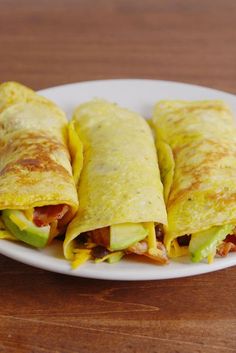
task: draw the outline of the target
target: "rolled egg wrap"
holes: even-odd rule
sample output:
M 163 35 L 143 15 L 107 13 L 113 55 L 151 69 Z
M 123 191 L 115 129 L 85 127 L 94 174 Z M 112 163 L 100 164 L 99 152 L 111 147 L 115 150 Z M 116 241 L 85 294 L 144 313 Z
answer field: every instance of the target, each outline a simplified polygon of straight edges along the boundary
M 162 181 L 164 186 L 164 193 L 168 217 L 168 223 L 164 241 L 170 257 L 180 256 L 190 252 L 192 260 L 198 262 L 207 257 L 210 263 L 217 252 L 220 255 L 225 255 L 230 251 L 236 251 L 235 241 L 236 207 L 236 184 L 235 180 L 236 170 L 236 132 L 231 111 L 225 103 L 219 100 L 210 100 L 208 101 L 161 101 L 155 106 L 152 124 L 156 133 L 156 140 Z
M 71 125 L 83 143 L 84 155 L 83 169 L 77 186 L 80 203 L 79 211 L 68 227 L 64 244 L 64 253 L 66 258 L 72 260 L 78 259 L 78 264 L 83 260 L 83 250 L 78 249 L 82 234 L 91 234 L 91 231 L 97 230 L 92 242 L 105 246 L 109 251 L 120 250 L 127 252 L 135 252 L 135 245 L 145 246 L 145 241 L 147 246 L 144 254 L 161 262 L 166 262 L 165 251 L 157 249 L 156 237 L 154 228 L 157 224 L 162 225 L 167 223 L 166 211 L 163 196 L 163 188 L 160 177 L 154 141 L 150 128 L 144 119 L 135 113 L 119 107 L 118 105 L 101 100 L 94 100 L 78 107 L 74 114 Z M 147 229 L 145 238 L 141 243 L 128 244 L 128 238 L 132 232 L 137 232 L 139 226 Z M 117 234 L 117 245 L 112 247 L 110 236 Z M 123 245 L 119 245 L 120 237 L 125 238 Z M 91 249 L 84 258 L 90 258 Z M 92 244 L 87 244 L 89 249 Z M 82 256 L 80 260 L 79 252 Z
M 22 231 L 27 231 L 27 226 L 31 228 L 35 226 L 41 231 L 46 227 L 50 227 L 50 232 L 43 242 L 31 241 L 32 234 L 28 235 L 26 232 L 21 240 L 37 247 L 45 246 L 50 240 L 64 230 L 66 224 L 71 220 L 78 208 L 78 198 L 72 172 L 67 144 L 67 120 L 64 113 L 53 103 L 45 98 L 39 96 L 30 89 L 18 83 L 10 82 L 0 85 L 0 197 L 1 223 L 0 238 L 15 238 L 10 230 L 17 226 Z M 12 221 L 16 222 L 12 228 L 5 226 Z M 6 218 L 6 209 L 8 213 Z

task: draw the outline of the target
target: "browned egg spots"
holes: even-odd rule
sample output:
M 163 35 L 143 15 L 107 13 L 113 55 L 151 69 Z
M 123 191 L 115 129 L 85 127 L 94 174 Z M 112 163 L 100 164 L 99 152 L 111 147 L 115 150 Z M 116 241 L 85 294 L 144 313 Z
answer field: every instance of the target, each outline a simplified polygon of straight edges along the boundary
M 181 175 L 191 175 L 192 180 L 191 185 L 185 188 L 180 189 L 179 180 L 174 180 L 169 197 L 168 204 L 168 208 L 172 207 L 175 204 L 189 193 L 199 189 L 203 181 L 204 176 L 209 174 L 211 170 L 216 170 L 217 166 L 221 160 L 228 156 L 230 156 L 233 152 L 218 142 L 208 139 L 203 142 L 209 144 L 213 146 L 214 150 L 204 153 L 204 159 L 200 163 L 195 165 L 186 164 L 180 165 L 183 159 L 178 158 L 179 154 L 185 150 L 191 150 L 194 148 L 195 152 L 198 147 L 201 147 L 202 141 L 192 146 L 192 141 L 182 146 L 175 149 L 175 160 L 177 165 L 179 159 L 179 170 Z M 172 190 L 179 190 L 179 192 L 175 194 L 172 193 Z M 214 194 L 212 198 L 216 199 L 216 195 Z M 231 198 L 235 201 L 235 195 Z
M 14 135 L 8 143 L 0 149 L 0 154 L 2 158 L 1 164 L 4 165 L 4 162 L 9 160 L 8 156 L 11 156 L 11 161 L 5 164 L 5 166 L 1 169 L 0 174 L 2 176 L 10 173 L 14 173 L 23 177 L 22 182 L 25 176 L 25 171 L 35 172 L 54 171 L 62 175 L 66 178 L 70 178 L 69 172 L 65 168 L 49 156 L 57 151 L 57 150 L 68 155 L 68 153 L 65 147 L 61 142 L 54 138 L 45 134 L 25 133 L 23 136 L 18 134 Z M 15 159 L 12 159 L 15 153 Z

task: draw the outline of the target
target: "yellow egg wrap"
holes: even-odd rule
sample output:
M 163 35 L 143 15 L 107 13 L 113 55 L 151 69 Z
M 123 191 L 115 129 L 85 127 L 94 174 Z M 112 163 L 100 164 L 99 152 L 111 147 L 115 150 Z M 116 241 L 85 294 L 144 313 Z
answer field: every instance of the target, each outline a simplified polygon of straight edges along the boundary
M 67 128 L 68 123 L 64 113 L 53 103 L 45 98 L 39 96 L 32 90 L 18 83 L 8 82 L 0 85 L 0 210 L 7 209 L 15 209 L 24 210 L 39 206 L 65 204 L 70 206 L 70 210 L 67 215 L 67 222 L 71 219 L 77 210 L 78 206 L 78 198 L 72 172 L 67 144 L 68 135 Z
M 83 168 L 78 186 L 78 191 L 80 206 L 77 214 L 68 227 L 64 244 L 64 253 L 66 258 L 71 259 L 73 255 L 73 241 L 80 233 L 117 224 L 128 223 L 152 222 L 166 224 L 167 219 L 163 196 L 163 187 L 161 182 L 155 145 L 151 130 L 146 121 L 136 113 L 123 109 L 116 105 L 102 100 L 94 100 L 78 107 L 74 114 L 72 122 L 83 144 L 84 154 L 84 161 Z
M 211 100 L 207 101 L 161 101 L 155 106 L 152 123 L 156 133 L 156 142 L 160 165 L 161 176 L 164 186 L 164 191 L 168 217 L 168 226 L 165 237 L 165 244 L 169 252 L 174 239 L 185 234 L 191 234 L 205 230 L 215 225 L 236 224 L 236 218 L 236 132 L 231 111 L 225 103 L 219 100 Z

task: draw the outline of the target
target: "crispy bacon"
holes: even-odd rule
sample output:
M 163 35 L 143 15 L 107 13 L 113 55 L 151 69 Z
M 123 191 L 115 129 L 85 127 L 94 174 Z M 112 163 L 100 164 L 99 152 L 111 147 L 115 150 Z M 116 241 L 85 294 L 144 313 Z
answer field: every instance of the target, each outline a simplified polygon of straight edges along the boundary
M 228 236 L 227 234 L 227 238 L 226 236 L 225 242 L 230 242 L 236 245 L 236 234 L 229 234 Z
M 148 246 L 147 242 L 143 241 L 139 241 L 141 242 L 138 242 L 132 246 L 131 245 L 128 249 L 129 251 L 138 255 L 144 255 L 148 250 Z
M 149 254 L 148 250 L 148 246 L 147 242 L 143 241 L 141 241 L 128 248 L 128 251 L 135 254 L 140 255 L 142 255 L 152 259 L 153 260 L 158 262 L 164 264 L 168 263 L 168 259 L 166 253 L 165 247 L 162 242 L 157 241 L 157 249 L 161 251 L 159 255 L 153 255 Z
M 227 256 L 229 252 L 236 252 L 236 245 L 234 243 L 230 242 L 223 242 L 219 247 L 217 250 L 217 254 L 221 256 Z
M 217 250 L 217 254 L 221 256 L 227 256 L 229 252 L 236 252 L 236 235 L 234 234 L 228 234 L 226 238 L 222 244 L 221 243 Z
M 57 220 L 58 220 L 62 219 L 69 209 L 69 206 L 64 204 L 60 204 L 62 205 L 52 205 L 39 207 L 35 207 L 34 209 L 33 218 L 33 222 L 34 222 L 36 226 L 41 227 L 46 226 Z

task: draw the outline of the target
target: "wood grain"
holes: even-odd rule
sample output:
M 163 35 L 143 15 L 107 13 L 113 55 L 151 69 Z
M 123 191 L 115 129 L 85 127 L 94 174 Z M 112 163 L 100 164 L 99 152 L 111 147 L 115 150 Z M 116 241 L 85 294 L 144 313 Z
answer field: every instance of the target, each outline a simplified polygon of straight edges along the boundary
M 0 81 L 17 80 L 37 89 L 64 83 L 95 79 L 135 77 L 182 81 L 211 86 L 236 93 L 236 2 L 232 0 L 187 0 L 119 0 L 46 0 L 37 1 L 25 0 L 0 0 Z M 173 280 L 141 282 L 122 282 L 100 281 L 68 277 L 32 268 L 0 256 L 0 352 L 39 353 L 48 352 L 111 353 L 115 352 L 176 353 L 236 353 L 236 267 L 205 275 Z

